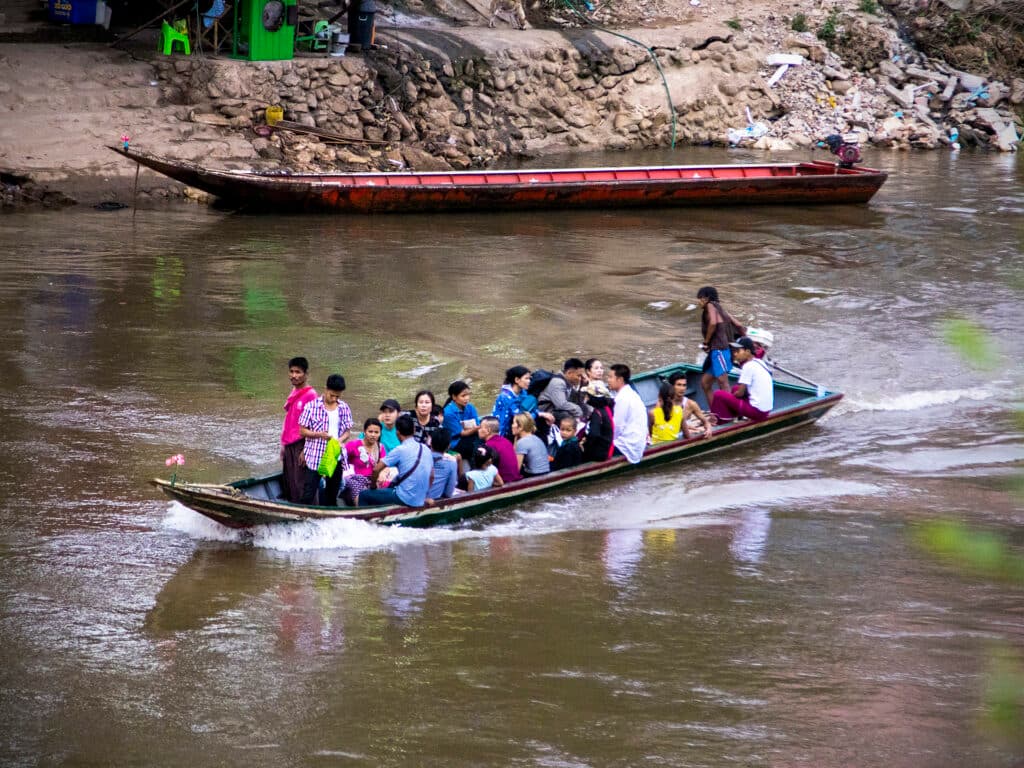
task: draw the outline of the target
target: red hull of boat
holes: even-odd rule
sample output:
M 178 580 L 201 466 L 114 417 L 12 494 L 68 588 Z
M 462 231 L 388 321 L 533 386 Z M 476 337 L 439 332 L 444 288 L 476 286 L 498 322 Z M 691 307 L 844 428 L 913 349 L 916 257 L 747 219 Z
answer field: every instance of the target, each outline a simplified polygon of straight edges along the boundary
M 114 150 L 151 169 L 239 206 L 258 209 L 371 213 L 680 206 L 714 206 L 758 204 L 843 204 L 868 202 L 885 180 L 888 174 L 869 168 L 841 168 L 827 162 L 750 165 L 692 166 L 431 173 L 278 174 L 212 170 L 112 146 Z

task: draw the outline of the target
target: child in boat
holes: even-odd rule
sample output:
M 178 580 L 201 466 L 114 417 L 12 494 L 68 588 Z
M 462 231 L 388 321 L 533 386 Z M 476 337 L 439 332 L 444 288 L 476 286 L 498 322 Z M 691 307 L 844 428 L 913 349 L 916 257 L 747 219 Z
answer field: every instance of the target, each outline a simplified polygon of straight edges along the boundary
M 663 382 L 659 388 L 657 405 L 649 410 L 649 429 L 652 444 L 670 442 L 678 439 L 683 430 L 683 423 L 684 413 L 682 407 L 674 403 L 674 386 L 668 382 Z
M 370 417 L 364 423 L 361 438 L 349 441 L 344 446 L 348 464 L 354 472 L 347 476 L 343 496 L 346 502 L 352 506 L 357 506 L 359 493 L 372 487 L 372 471 L 377 462 L 386 456 L 387 451 L 380 443 L 382 425 L 379 419 Z
M 458 456 L 452 456 L 448 454 L 450 439 L 448 430 L 441 430 L 434 433 L 431 439 L 431 446 L 433 469 L 431 484 L 427 494 L 428 501 L 449 498 L 454 494 L 457 484 L 460 460 Z
M 475 450 L 473 458 L 473 469 L 466 473 L 467 488 L 468 492 L 483 490 L 493 487 L 502 487 L 503 481 L 497 468 L 493 463 L 494 453 L 488 446 L 482 445 Z
M 559 429 L 561 437 L 561 442 L 555 450 L 551 458 L 551 470 L 553 471 L 577 466 L 583 462 L 583 453 L 576 436 L 577 430 L 577 423 L 575 418 L 571 416 L 566 416 L 559 422 Z

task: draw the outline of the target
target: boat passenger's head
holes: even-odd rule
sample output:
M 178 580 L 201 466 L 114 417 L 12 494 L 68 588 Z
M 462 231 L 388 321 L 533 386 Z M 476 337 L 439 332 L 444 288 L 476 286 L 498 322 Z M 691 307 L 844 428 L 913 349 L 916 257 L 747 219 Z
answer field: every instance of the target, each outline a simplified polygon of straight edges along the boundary
M 733 360 L 741 365 L 755 356 L 756 349 L 753 341 L 747 336 L 741 336 L 730 344 Z
M 469 401 L 471 396 L 471 389 L 469 384 L 461 379 L 451 383 L 448 389 L 448 397 L 450 401 L 455 403 L 460 408 L 464 408 Z
M 496 417 L 490 416 L 483 417 L 478 428 L 478 436 L 485 442 L 489 437 L 500 434 L 500 422 Z
M 571 416 L 566 416 L 561 419 L 559 426 L 560 433 L 563 440 L 567 440 L 575 436 L 577 429 L 577 423 L 575 417 Z
M 447 429 L 439 429 L 434 431 L 431 435 L 430 443 L 432 451 L 443 455 L 449 449 L 451 436 Z
M 414 407 L 417 414 L 423 416 L 428 416 L 433 412 L 435 405 L 435 399 L 433 393 L 427 390 L 422 390 L 416 393 L 414 400 Z
M 528 390 L 531 378 L 531 371 L 525 366 L 519 364 L 508 369 L 505 373 L 505 385 L 511 386 L 522 391 Z
M 516 435 L 522 435 L 531 434 L 536 431 L 536 424 L 529 413 L 519 413 L 514 416 L 512 422 L 512 432 Z
M 492 449 L 484 445 L 485 446 L 480 446 L 473 452 L 473 465 L 474 469 L 483 469 L 493 462 L 494 456 Z
M 716 288 L 709 286 L 704 286 L 697 291 L 697 298 L 698 302 L 702 307 L 711 302 L 719 302 L 719 296 Z
M 575 387 L 579 385 L 585 372 L 584 363 L 578 358 L 573 357 L 566 360 L 563 365 L 562 372 L 566 382 Z
M 673 388 L 673 392 L 675 400 L 681 400 L 685 394 L 688 384 L 687 374 L 681 371 L 677 371 L 669 376 L 668 382 Z
M 345 389 L 345 380 L 343 376 L 339 374 L 331 374 L 326 381 L 324 393 L 324 402 L 330 405 L 334 404 L 338 401 Z
M 631 376 L 630 368 L 624 364 L 616 364 L 611 366 L 608 376 L 608 386 L 611 391 L 616 392 L 629 384 Z
M 365 420 L 362 429 L 364 441 L 372 445 L 380 440 L 382 425 L 379 419 L 371 417 Z
M 385 428 L 392 428 L 394 425 L 401 408 L 397 400 L 388 398 L 382 403 L 379 410 L 379 418 Z
M 596 358 L 591 358 L 586 361 L 584 365 L 587 378 L 589 382 L 598 381 L 603 381 L 605 372 L 602 361 Z
M 305 386 L 307 379 L 309 365 L 308 360 L 304 357 L 294 357 L 288 361 L 289 380 L 294 388 Z
M 413 418 L 407 414 L 402 414 L 395 420 L 395 430 L 400 439 L 408 438 L 413 436 L 415 428 Z
M 597 407 L 603 406 L 609 402 L 611 397 L 611 393 L 605 383 L 600 381 L 591 381 L 583 391 L 587 396 L 588 402 Z

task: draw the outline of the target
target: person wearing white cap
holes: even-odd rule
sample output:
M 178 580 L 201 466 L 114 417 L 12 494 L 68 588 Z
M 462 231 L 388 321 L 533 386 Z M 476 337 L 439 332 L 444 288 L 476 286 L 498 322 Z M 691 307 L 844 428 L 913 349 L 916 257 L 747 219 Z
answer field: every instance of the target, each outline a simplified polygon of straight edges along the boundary
M 730 421 L 738 417 L 745 417 L 755 422 L 767 419 L 774 404 L 774 385 L 771 373 L 763 361 L 755 357 L 755 344 L 749 336 L 742 336 L 730 345 L 733 350 L 733 360 L 742 367 L 738 383 L 731 391 L 720 390 L 714 391 L 710 410 L 718 417 L 719 423 Z

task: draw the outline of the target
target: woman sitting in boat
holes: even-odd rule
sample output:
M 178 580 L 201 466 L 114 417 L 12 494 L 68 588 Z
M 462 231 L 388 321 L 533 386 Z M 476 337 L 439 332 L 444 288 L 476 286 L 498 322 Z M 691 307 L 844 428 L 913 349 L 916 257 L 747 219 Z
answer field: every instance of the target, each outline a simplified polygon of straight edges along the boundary
M 353 473 L 347 477 L 343 494 L 345 501 L 352 506 L 357 506 L 360 493 L 373 487 L 372 480 L 373 470 L 378 461 L 386 456 L 387 451 L 380 443 L 382 425 L 379 419 L 371 417 L 364 421 L 361 439 L 355 439 L 345 443 L 345 452 L 349 466 L 353 469 Z
M 448 397 L 443 408 L 443 425 L 448 431 L 452 447 L 465 461 L 470 461 L 474 450 L 479 443 L 477 436 L 477 429 L 479 425 L 479 416 L 471 401 L 471 388 L 464 380 L 457 380 L 448 387 Z
M 485 490 L 492 487 L 500 487 L 505 483 L 493 462 L 494 454 L 489 447 L 483 445 L 478 447 L 474 453 L 473 462 L 473 469 L 466 473 L 467 492 Z
M 500 435 L 507 438 L 512 436 L 511 428 L 513 416 L 524 411 L 532 416 L 536 415 L 537 400 L 528 395 L 528 389 L 531 379 L 531 372 L 526 366 L 518 365 L 508 368 L 505 374 L 505 381 L 497 397 L 491 414 L 498 420 Z
M 520 472 L 523 477 L 542 475 L 550 471 L 549 456 L 546 445 L 536 434 L 536 424 L 528 413 L 520 413 L 513 417 L 512 432 L 515 439 L 514 447 Z
M 583 442 L 583 455 L 584 461 L 604 461 L 611 457 L 613 449 L 614 429 L 614 423 L 612 406 L 614 402 L 610 390 L 602 381 L 592 381 L 584 391 L 587 397 L 587 402 L 593 409 L 589 419 L 585 438 Z
M 442 429 L 442 423 L 439 417 L 440 411 L 437 407 L 433 393 L 428 390 L 422 390 L 416 393 L 414 400 L 414 409 L 406 413 L 413 418 L 414 426 L 414 439 L 430 447 L 431 438 L 435 431 Z
M 667 381 L 661 384 L 658 394 L 657 405 L 649 410 L 649 430 L 652 444 L 656 444 L 675 441 L 679 438 L 683 430 L 683 420 L 684 416 L 683 407 L 674 403 L 674 386 Z

